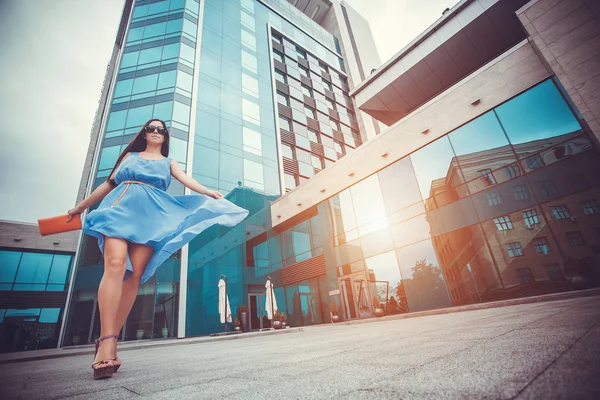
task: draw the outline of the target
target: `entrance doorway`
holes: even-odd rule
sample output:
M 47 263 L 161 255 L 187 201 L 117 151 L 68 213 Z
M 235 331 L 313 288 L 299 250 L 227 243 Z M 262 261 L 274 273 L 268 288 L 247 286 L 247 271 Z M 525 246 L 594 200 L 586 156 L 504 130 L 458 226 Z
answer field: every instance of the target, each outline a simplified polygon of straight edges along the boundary
M 351 319 L 364 318 L 372 316 L 372 310 L 371 297 L 369 293 L 369 286 L 364 272 L 360 272 L 354 274 L 342 276 L 338 280 L 340 291 L 342 306 L 344 310 L 344 315 L 346 319 Z
M 249 293 L 248 297 L 250 326 L 250 330 L 254 330 L 271 329 L 271 321 L 268 319 L 265 307 L 266 301 L 266 293 Z

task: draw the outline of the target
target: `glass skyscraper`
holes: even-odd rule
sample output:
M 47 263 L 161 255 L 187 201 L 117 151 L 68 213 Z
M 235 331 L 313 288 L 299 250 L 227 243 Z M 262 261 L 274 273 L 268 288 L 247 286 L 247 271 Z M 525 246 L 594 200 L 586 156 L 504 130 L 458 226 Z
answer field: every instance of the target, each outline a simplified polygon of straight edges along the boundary
M 309 16 L 283 0 L 225 0 L 138 0 L 126 2 L 113 57 L 109 67 L 93 134 L 80 197 L 106 180 L 118 156 L 144 123 L 151 118 L 165 119 L 171 133 L 170 154 L 185 171 L 207 187 L 221 191 L 228 199 L 250 211 L 249 218 L 234 229 L 212 226 L 164 264 L 152 279 L 143 285 L 121 337 L 125 340 L 209 334 L 225 329 L 218 321 L 217 284 L 221 274 L 227 277 L 229 298 L 234 312 L 242 303 L 250 309 L 252 330 L 269 323 L 263 318 L 265 281 L 269 275 L 274 279 L 280 310 L 285 311 L 284 293 L 278 272 L 284 265 L 281 249 L 285 244 L 277 239 L 260 246 L 270 227 L 270 203 L 310 178 L 362 144 L 366 137 L 359 127 L 369 123 L 372 131 L 377 124 L 358 115 L 349 96 L 349 76 L 341 42 L 312 18 L 320 17 L 337 30 L 349 28 L 344 19 L 337 20 L 334 6 L 328 11 L 315 6 Z M 72 345 L 74 336 L 86 344 L 100 333 L 96 289 L 102 275 L 103 261 L 95 239 L 83 237 L 70 290 L 66 322 L 63 330 L 62 345 Z M 354 70 L 367 68 L 357 59 L 357 48 L 354 42 L 346 52 L 352 52 Z M 171 194 L 184 194 L 184 188 L 176 181 L 168 188 Z M 365 76 L 357 75 L 353 81 L 359 82 Z

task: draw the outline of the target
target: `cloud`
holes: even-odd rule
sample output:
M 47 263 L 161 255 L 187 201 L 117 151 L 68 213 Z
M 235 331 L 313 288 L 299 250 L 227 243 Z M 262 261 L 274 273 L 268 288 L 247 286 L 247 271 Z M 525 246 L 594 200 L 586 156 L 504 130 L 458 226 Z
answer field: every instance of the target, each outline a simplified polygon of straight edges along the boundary
M 1 135 L 0 162 L 0 219 L 28 222 L 64 213 L 74 205 L 89 141 L 89 135 L 98 102 L 107 64 L 111 54 L 124 2 L 120 0 L 86 1 L 68 0 L 38 1 L 3 1 L 0 7 L 0 74 L 4 94 L 0 98 Z

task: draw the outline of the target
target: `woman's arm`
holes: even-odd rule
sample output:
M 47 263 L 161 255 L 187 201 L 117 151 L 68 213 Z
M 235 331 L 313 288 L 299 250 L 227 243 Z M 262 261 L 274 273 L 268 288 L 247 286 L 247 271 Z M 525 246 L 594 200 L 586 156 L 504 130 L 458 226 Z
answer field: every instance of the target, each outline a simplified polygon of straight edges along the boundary
M 96 204 L 106 197 L 115 187 L 109 182 L 112 182 L 116 173 L 118 165 L 107 181 L 103 183 L 94 190 L 87 198 L 83 200 L 77 205 L 72 209 L 67 212 L 71 216 L 83 213 L 86 209 Z M 121 161 L 121 162 L 126 159 L 130 155 L 127 152 Z
M 171 175 L 186 187 L 195 192 L 217 199 L 223 198 L 223 195 L 217 191 L 210 190 L 205 187 L 199 183 L 194 179 L 185 173 L 180 167 L 177 161 L 173 160 L 171 162 Z

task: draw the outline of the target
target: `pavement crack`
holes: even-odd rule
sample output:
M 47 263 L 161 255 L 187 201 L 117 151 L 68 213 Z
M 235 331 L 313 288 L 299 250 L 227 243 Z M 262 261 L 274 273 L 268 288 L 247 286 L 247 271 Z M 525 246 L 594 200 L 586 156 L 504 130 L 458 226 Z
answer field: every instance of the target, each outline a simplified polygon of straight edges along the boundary
M 557 357 L 550 363 L 539 373 L 532 379 L 518 392 L 510 400 L 516 399 L 522 393 L 534 382 L 541 376 L 549 369 L 554 365 L 568 352 L 578 343 L 580 342 L 582 338 L 586 336 L 593 328 L 600 324 L 600 322 L 597 322 L 591 326 L 579 337 L 570 345 Z
M 120 386 L 124 389 L 139 396 L 141 396 L 143 395 L 135 391 L 124 386 Z

